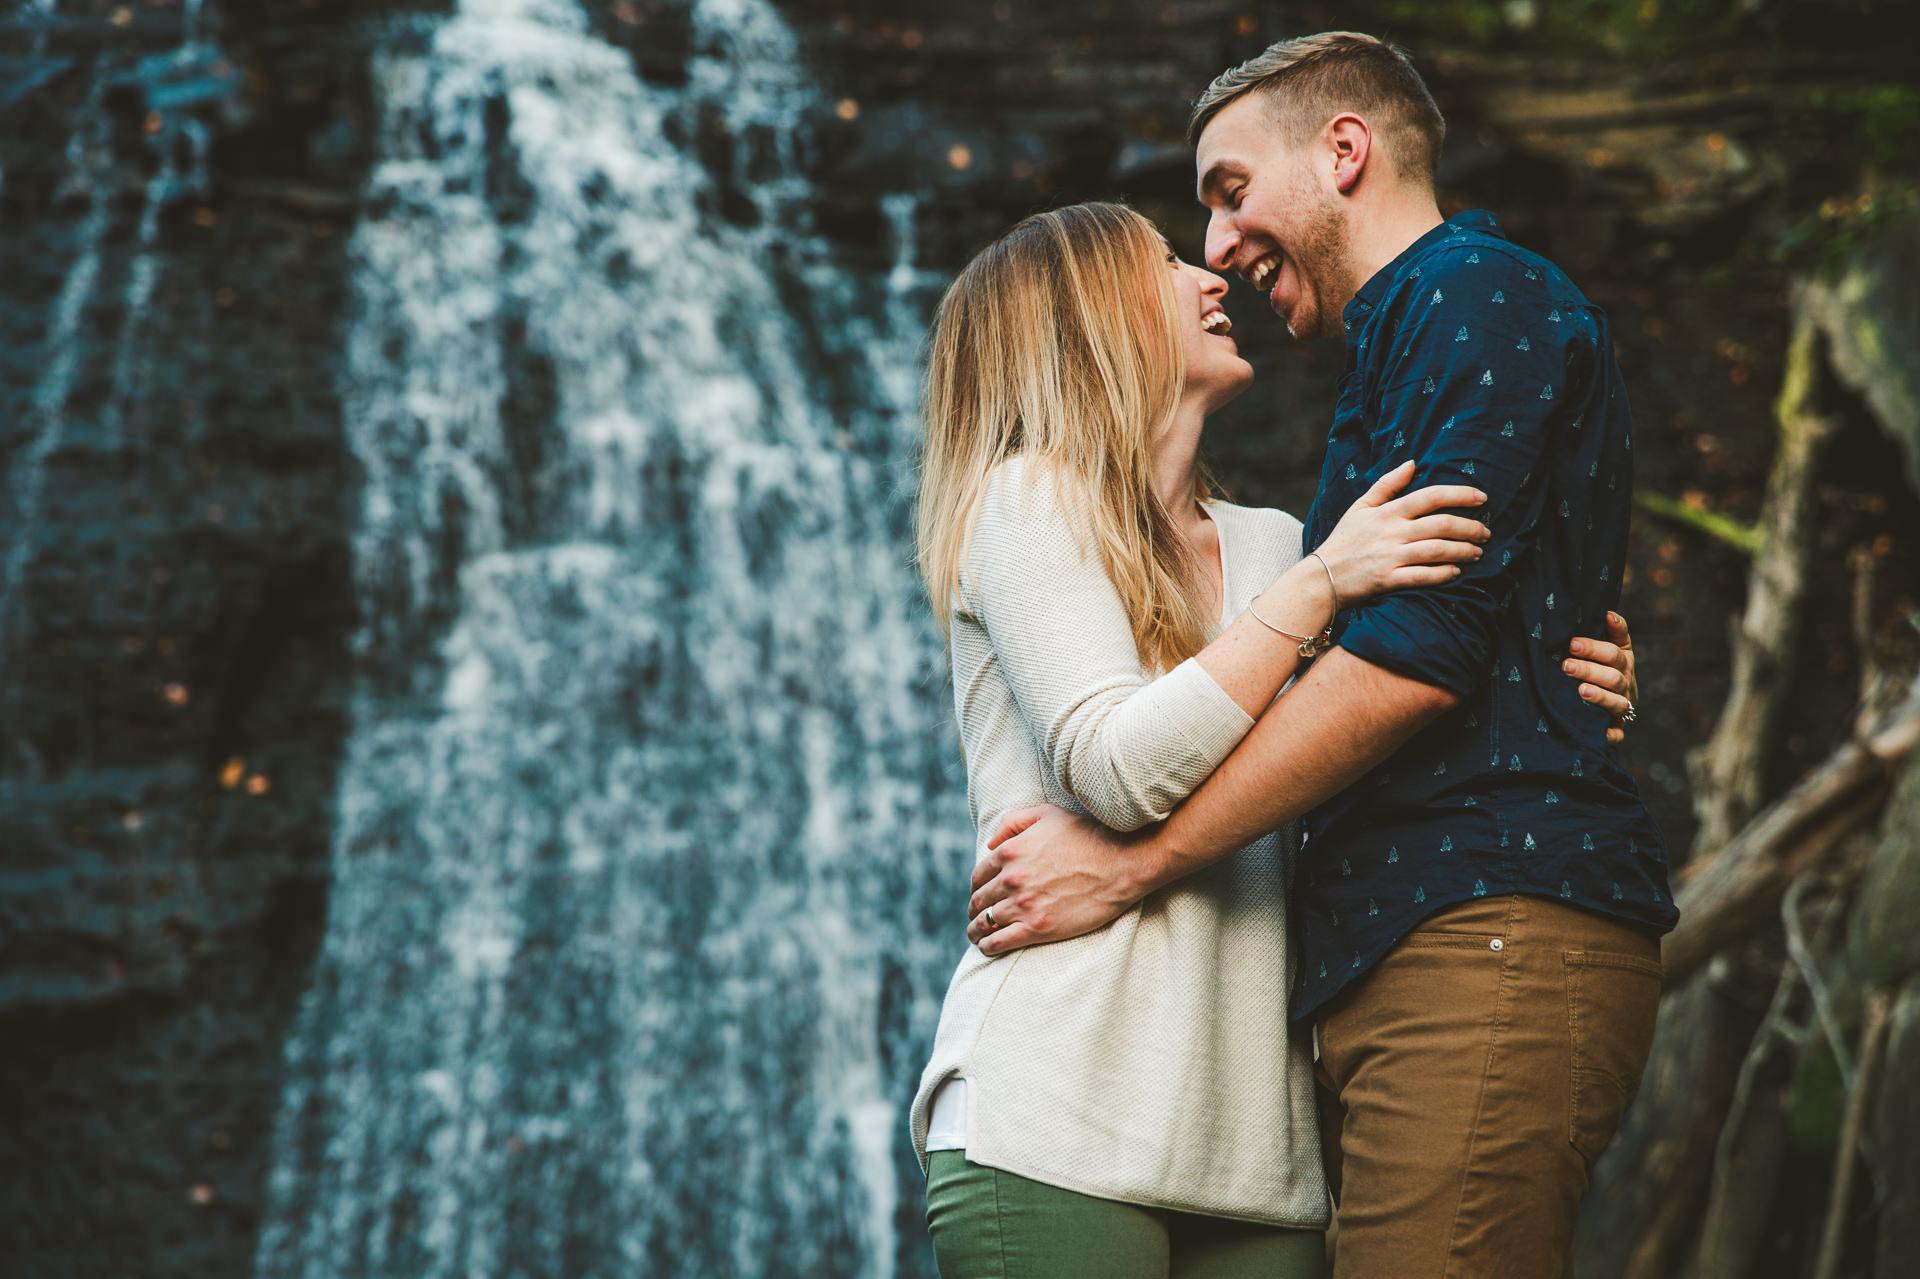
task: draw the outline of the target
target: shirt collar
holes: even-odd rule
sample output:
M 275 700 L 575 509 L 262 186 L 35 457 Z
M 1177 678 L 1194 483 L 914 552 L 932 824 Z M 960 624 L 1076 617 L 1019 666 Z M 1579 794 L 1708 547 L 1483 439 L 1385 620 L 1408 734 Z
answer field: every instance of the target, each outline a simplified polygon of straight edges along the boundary
M 1377 306 L 1388 291 L 1428 249 L 1447 240 L 1473 232 L 1505 238 L 1494 215 L 1486 210 L 1474 209 L 1455 214 L 1430 229 L 1374 274 L 1359 289 L 1343 310 L 1344 325 L 1350 332 Z

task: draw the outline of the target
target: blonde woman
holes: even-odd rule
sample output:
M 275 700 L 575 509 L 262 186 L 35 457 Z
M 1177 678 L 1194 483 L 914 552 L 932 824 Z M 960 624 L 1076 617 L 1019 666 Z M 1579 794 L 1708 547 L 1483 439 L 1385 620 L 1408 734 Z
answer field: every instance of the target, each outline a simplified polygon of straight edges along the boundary
M 1215 498 L 1197 455 L 1205 418 L 1250 383 L 1222 306 L 1225 281 L 1179 260 L 1150 222 L 1119 204 L 1084 204 L 1033 216 L 976 257 L 950 286 L 936 317 L 929 367 L 917 538 L 921 571 L 950 639 L 955 697 L 975 824 L 983 841 L 1008 811 L 1050 802 L 1126 832 L 1157 822 L 1211 774 L 1324 639 L 1336 607 L 1399 588 L 1447 582 L 1480 553 L 1486 527 L 1461 513 L 1485 500 L 1476 488 L 1437 485 L 1407 493 L 1410 465 L 1382 477 L 1311 557 L 1300 558 L 1300 522 L 1278 511 L 1240 507 Z M 1317 1137 L 1311 1060 L 1288 1035 L 1286 898 L 1295 836 L 1291 825 L 1145 900 L 1092 934 L 991 959 L 970 947 L 955 972 L 911 1116 L 912 1139 L 928 1175 L 928 1222 L 944 1279 L 1320 1276 L 1328 1205 Z

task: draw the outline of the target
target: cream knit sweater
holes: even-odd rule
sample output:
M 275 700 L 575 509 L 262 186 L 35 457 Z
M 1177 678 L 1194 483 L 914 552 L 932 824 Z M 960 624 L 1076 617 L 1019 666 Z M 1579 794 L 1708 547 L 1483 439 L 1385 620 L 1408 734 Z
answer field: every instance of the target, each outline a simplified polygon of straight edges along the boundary
M 1308 1050 L 1289 1036 L 1287 1006 L 1293 966 L 1286 935 L 1286 897 L 1296 833 L 1290 826 L 1157 893 L 1096 933 L 991 959 L 969 946 L 951 980 L 930 1059 L 911 1109 L 912 1138 L 923 1167 L 930 1096 L 948 1075 L 965 1077 L 968 1160 L 1107 1199 L 1298 1227 L 1323 1227 L 1328 1219 Z M 1154 679 L 1141 669 L 1125 609 L 1082 530 L 1089 527 L 1083 508 L 1017 459 L 1000 467 L 980 505 L 951 625 L 954 696 L 979 847 L 1008 810 L 1047 801 L 1127 831 L 1159 820 L 1205 779 L 1254 722 L 1193 659 Z M 1300 556 L 1300 523 L 1280 512 L 1211 502 L 1224 572 L 1223 620 L 1234 616 Z

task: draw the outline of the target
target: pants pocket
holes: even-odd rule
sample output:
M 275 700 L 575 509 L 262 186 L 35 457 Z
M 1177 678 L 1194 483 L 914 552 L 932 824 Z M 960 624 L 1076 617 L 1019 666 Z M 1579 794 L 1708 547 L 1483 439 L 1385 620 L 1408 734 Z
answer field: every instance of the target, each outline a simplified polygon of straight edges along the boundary
M 1625 1110 L 1637 1093 L 1653 1039 L 1661 991 L 1662 968 L 1658 960 L 1632 954 L 1585 949 L 1564 951 L 1571 1075 L 1568 1140 L 1591 1166 L 1613 1139 Z

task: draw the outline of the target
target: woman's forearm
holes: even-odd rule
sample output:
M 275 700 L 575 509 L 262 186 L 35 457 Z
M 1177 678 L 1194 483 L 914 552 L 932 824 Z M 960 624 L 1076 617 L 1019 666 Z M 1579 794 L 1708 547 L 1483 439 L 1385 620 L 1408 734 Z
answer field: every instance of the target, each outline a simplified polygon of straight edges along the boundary
M 1300 666 L 1297 641 L 1285 637 L 1245 612 L 1194 658 L 1213 679 L 1249 716 L 1258 718 Z M 1317 635 L 1329 624 L 1334 605 L 1327 577 L 1317 561 L 1306 557 L 1273 581 L 1251 604 L 1263 619 L 1297 635 Z

